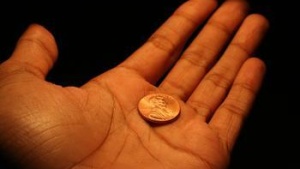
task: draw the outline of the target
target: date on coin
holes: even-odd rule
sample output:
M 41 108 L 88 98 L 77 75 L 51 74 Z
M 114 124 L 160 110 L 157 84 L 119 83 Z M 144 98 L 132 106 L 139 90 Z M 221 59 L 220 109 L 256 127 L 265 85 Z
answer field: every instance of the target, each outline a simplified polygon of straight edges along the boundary
M 147 95 L 140 100 L 138 106 L 139 113 L 140 113 L 145 120 L 156 123 L 165 123 L 174 120 L 180 113 L 180 106 L 176 99 L 173 97 L 169 95 L 160 93 L 154 93 L 156 94 L 151 94 Z

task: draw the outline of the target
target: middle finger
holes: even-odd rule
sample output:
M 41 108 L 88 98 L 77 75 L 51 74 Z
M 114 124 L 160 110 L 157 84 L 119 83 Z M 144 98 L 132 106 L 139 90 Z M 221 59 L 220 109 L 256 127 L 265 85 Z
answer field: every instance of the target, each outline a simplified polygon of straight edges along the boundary
M 224 3 L 215 13 L 208 21 L 199 34 L 187 49 L 168 75 L 162 82 L 159 87 L 161 89 L 173 95 L 179 96 L 183 100 L 185 101 L 196 87 L 219 54 L 223 49 L 226 44 L 245 17 L 247 13 L 248 9 L 248 4 L 244 1 L 229 0 Z

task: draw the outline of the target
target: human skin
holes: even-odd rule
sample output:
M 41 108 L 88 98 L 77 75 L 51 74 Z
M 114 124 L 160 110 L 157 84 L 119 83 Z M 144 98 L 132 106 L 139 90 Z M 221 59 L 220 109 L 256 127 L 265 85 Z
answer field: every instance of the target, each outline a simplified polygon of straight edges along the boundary
M 0 149 L 7 153 L 9 159 L 25 169 L 117 169 L 121 168 L 142 169 L 223 169 L 227 167 L 230 161 L 230 155 L 245 119 L 250 111 L 253 103 L 263 80 L 265 69 L 263 61 L 252 55 L 260 43 L 268 28 L 268 20 L 260 14 L 249 14 L 247 2 L 240 0 L 228 0 L 219 6 L 215 0 L 189 0 L 182 4 L 174 13 L 144 44 L 125 60 L 114 68 L 91 79 L 81 86 L 62 86 L 44 80 L 57 58 L 58 52 L 54 36 L 41 25 L 33 24 L 21 36 L 11 57 L 0 65 Z M 147 94 L 160 92 L 171 95 L 177 99 L 181 108 L 180 116 L 172 123 L 161 125 L 153 125 L 145 121 L 138 113 L 137 105 L 140 99 Z M 183 46 L 199 25 L 206 23 L 188 47 L 183 50 Z

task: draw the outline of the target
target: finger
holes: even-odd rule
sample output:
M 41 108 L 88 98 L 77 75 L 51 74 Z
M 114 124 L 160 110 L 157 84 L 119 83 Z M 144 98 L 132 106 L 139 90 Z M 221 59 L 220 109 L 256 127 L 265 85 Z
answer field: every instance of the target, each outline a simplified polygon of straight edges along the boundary
M 253 14 L 246 18 L 244 22 L 223 55 L 218 62 L 209 72 L 203 79 L 192 94 L 187 103 L 195 109 L 199 114 L 203 116 L 205 120 L 209 119 L 215 110 L 218 105 L 222 102 L 238 72 L 245 61 L 254 51 L 262 39 L 268 27 L 268 23 L 266 19 L 262 16 L 257 14 Z
M 229 93 L 227 98 L 224 100 L 223 104 L 219 107 L 209 123 L 209 124 L 214 130 L 218 132 L 225 145 L 229 152 L 231 151 L 236 140 L 238 134 L 242 126 L 244 120 L 248 114 L 250 110 L 254 100 L 260 88 L 263 78 L 265 70 L 265 66 L 263 62 L 256 58 L 252 58 L 247 60 L 241 69 Z
M 57 47 L 54 38 L 51 33 L 47 31 L 44 27 L 36 24 L 33 24 L 26 30 L 20 38 L 12 55 L 5 63 L 7 66 L 6 70 L 8 73 L 13 72 L 20 72 L 30 73 L 40 78 L 45 78 L 46 75 L 51 68 L 57 56 Z
M 127 69 L 132 70 L 140 75 L 145 78 L 148 82 L 154 83 L 168 70 L 171 65 L 175 62 L 176 58 L 187 40 L 196 28 L 203 22 L 207 19 L 207 18 L 217 6 L 217 0 L 189 0 L 180 6 L 166 22 L 154 33 L 144 45 L 129 57 L 126 61 L 122 63 L 119 67 Z
M 227 42 L 231 37 L 234 32 L 241 23 L 245 17 L 247 13 L 248 9 L 248 4 L 244 1 L 237 1 L 227 1 L 217 10 L 204 27 L 200 33 L 191 44 L 184 53 L 172 70 L 165 79 L 160 86 L 161 89 L 179 97 L 185 100 L 189 97 L 192 92 L 196 87 L 203 77 L 218 55 L 223 49 Z

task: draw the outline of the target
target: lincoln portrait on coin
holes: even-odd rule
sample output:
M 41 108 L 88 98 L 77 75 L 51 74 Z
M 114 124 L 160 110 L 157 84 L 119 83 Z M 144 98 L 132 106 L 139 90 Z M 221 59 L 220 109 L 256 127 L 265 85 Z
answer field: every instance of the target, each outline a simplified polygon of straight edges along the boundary
M 151 109 L 151 113 L 149 115 L 150 118 L 159 119 L 167 119 L 170 115 L 170 114 L 167 109 L 167 107 L 168 103 L 165 100 L 163 96 L 156 96 L 149 98 L 149 102 L 152 104 L 149 104 L 154 106 Z

